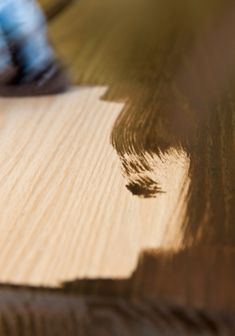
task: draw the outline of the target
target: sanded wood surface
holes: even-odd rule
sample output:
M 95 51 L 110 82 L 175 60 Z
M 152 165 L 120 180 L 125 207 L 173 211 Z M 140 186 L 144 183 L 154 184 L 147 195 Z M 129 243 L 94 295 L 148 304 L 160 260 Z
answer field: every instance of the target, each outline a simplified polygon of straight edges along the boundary
M 160 176 L 163 180 L 165 191 L 156 198 L 148 201 L 133 196 L 125 187 L 125 182 L 122 176 L 118 158 L 110 142 L 110 133 L 113 125 L 124 104 L 105 102 L 99 99 L 107 89 L 101 87 L 85 88 L 76 88 L 71 92 L 54 98 L 6 100 L 1 101 L 1 116 L 3 128 L 0 135 L 1 169 L 1 213 L 0 217 L 1 229 L 0 244 L 2 248 L 0 259 L 1 281 L 13 283 L 44 284 L 59 284 L 59 282 L 79 277 L 128 277 L 135 268 L 140 251 L 147 247 L 177 247 L 180 243 L 182 236 L 180 232 L 180 218 L 174 212 L 179 200 L 183 203 L 183 192 L 187 169 L 187 161 L 183 154 L 170 153 L 165 163 L 159 160 Z
M 12 328 L 12 335 L 18 334 L 12 321 L 16 317 L 22 330 L 28 330 L 29 334 L 48 332 L 52 316 L 63 317 L 55 326 L 55 335 L 65 331 L 72 335 L 98 335 L 108 331 L 112 335 L 128 334 L 145 335 L 234 335 L 235 281 L 235 122 L 234 101 L 235 47 L 233 41 L 235 26 L 235 8 L 232 1 L 137 1 L 81 0 L 70 5 L 50 23 L 50 34 L 59 54 L 67 65 L 75 86 L 62 96 L 11 100 L 1 98 L 0 159 L 0 248 L 0 282 L 9 284 L 0 289 L 7 307 L 12 307 L 14 314 L 9 317 L 3 309 L 1 313 L 4 328 Z M 29 310 L 33 322 L 41 327 L 25 327 Z M 31 289 L 32 285 L 45 285 L 47 289 Z M 55 305 L 57 309 L 46 309 L 45 302 L 51 307 Z M 10 283 L 26 287 L 9 287 Z M 39 312 L 38 305 L 45 313 Z
M 56 97 L 48 97 L 37 99 L 1 99 L 1 115 L 2 125 L 0 146 L 1 158 L 1 216 L 0 220 L 2 233 L 0 240 L 2 251 L 0 258 L 1 282 L 46 285 L 57 285 L 62 281 L 83 277 L 129 277 L 134 270 L 140 253 L 145 248 L 158 248 L 175 249 L 179 247 L 183 236 L 181 227 L 184 217 L 185 203 L 189 182 L 188 174 L 189 160 L 185 151 L 172 148 L 163 159 L 149 155 L 149 160 L 155 167 L 151 178 L 157 179 L 162 189 L 157 196 L 149 200 L 134 196 L 127 188 L 119 157 L 111 143 L 111 135 L 115 121 L 128 103 L 106 101 L 102 98 L 110 88 L 99 85 L 87 86 L 74 86 L 69 93 Z M 71 9 L 58 22 L 63 31 L 63 20 L 68 20 L 75 9 L 79 12 L 79 6 Z M 72 36 L 72 43 L 77 47 L 74 36 L 76 28 Z M 71 51 L 66 45 L 62 44 L 65 50 Z M 77 73 L 81 67 L 77 65 Z

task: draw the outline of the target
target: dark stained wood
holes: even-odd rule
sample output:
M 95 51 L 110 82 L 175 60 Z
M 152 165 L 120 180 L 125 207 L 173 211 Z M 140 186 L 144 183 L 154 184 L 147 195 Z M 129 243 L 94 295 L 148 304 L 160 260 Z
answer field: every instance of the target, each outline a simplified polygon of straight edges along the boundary
M 164 191 L 158 181 L 148 175 L 154 168 L 148 158 L 156 156 L 163 158 L 170 149 L 184 150 L 190 160 L 190 186 L 187 198 L 187 209 L 184 221 L 184 243 L 180 251 L 165 252 L 161 250 L 141 251 L 138 267 L 130 279 L 80 279 L 65 283 L 58 289 L 2 286 L 0 290 L 0 327 L 4 335 L 217 335 L 235 335 L 234 313 L 235 309 L 235 100 L 235 7 L 232 1 L 209 0 L 199 1 L 134 1 L 82 0 L 69 8 L 51 23 L 51 35 L 59 52 L 69 67 L 75 83 L 82 85 L 100 84 L 109 86 L 109 90 L 104 99 L 112 101 L 127 101 L 126 105 L 113 126 L 111 141 L 120 159 L 128 190 L 138 197 L 151 198 Z
M 45 12 L 46 16 L 49 21 L 54 19 L 54 18 L 65 10 L 74 0 L 40 0 L 39 2 L 42 8 Z
M 2 285 L 0 289 L 1 302 L 0 307 L 0 329 L 3 335 L 71 335 L 170 335 L 234 335 L 235 331 L 234 308 L 235 310 L 234 284 L 235 278 L 233 269 L 234 251 L 214 248 L 209 249 L 185 250 L 175 256 L 155 251 L 144 252 L 141 257 L 136 271 L 130 279 L 124 280 L 111 279 L 79 280 L 66 283 L 60 288 L 43 288 Z
M 175 4 L 171 1 L 153 3 L 149 1 L 145 3 L 138 1 L 134 5 L 130 0 L 124 4 L 111 4 L 106 1 L 94 4 L 85 1 L 77 6 L 77 12 L 71 8 L 69 13 L 55 23 L 52 30 L 60 42 L 64 39 L 67 49 L 61 48 L 61 52 L 71 67 L 75 80 L 81 84 L 107 84 L 111 87 L 105 98 L 111 100 L 127 100 L 127 106 L 115 123 L 111 137 L 112 142 L 122 163 L 128 189 L 139 196 L 150 197 L 162 190 L 158 182 L 149 178 L 149 171 L 154 170 L 146 155 L 160 155 L 164 160 L 164 155 L 171 149 L 183 149 L 190 159 L 190 173 L 191 183 L 188 198 L 187 215 L 185 219 L 185 241 L 187 245 L 200 241 L 209 244 L 234 244 L 235 239 L 234 222 L 234 192 L 235 178 L 234 169 L 235 165 L 234 146 L 234 83 L 233 76 L 234 70 L 235 48 L 232 42 L 234 29 L 235 8 L 230 1 L 200 2 L 196 5 L 185 1 Z M 65 23 L 69 18 L 73 24 L 65 33 L 61 21 Z M 87 41 L 92 41 L 88 50 L 86 49 Z

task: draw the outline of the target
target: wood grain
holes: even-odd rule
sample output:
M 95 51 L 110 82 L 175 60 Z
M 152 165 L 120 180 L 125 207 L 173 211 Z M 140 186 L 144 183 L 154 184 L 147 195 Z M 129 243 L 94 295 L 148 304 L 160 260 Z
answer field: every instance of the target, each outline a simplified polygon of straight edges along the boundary
M 16 335 L 21 331 L 30 334 L 63 334 L 64 330 L 72 335 L 130 335 L 234 335 L 235 292 L 234 288 L 235 240 L 235 153 L 234 100 L 235 48 L 233 42 L 235 8 L 232 1 L 145 1 L 131 0 L 118 2 L 83 0 L 70 6 L 50 23 L 50 34 L 59 54 L 67 65 L 75 84 L 71 92 L 61 96 L 32 99 L 1 100 L 0 159 L 0 248 L 0 280 L 8 285 L 1 287 L 0 294 L 10 311 L 9 318 L 4 310 L 0 311 L 5 334 Z M 57 318 L 54 331 L 48 327 L 53 316 Z
M 164 172 L 162 179 L 166 191 L 157 198 L 149 201 L 133 197 L 127 190 L 121 173 L 119 161 L 110 143 L 110 134 L 115 120 L 123 107 L 123 103 L 109 103 L 99 100 L 107 89 L 101 87 L 93 88 L 76 88 L 67 94 L 54 98 L 1 100 L 1 116 L 2 130 L 0 135 L 1 169 L 0 189 L 1 209 L 0 220 L 2 253 L 0 257 L 1 281 L 5 282 L 44 285 L 52 284 L 57 285 L 62 281 L 80 277 L 128 277 L 135 268 L 140 251 L 147 247 L 178 248 L 181 238 L 179 216 L 171 217 L 179 199 L 183 202 L 184 194 L 180 196 L 187 173 L 187 165 L 179 155 L 170 154 L 167 162 L 159 162 L 159 169 Z M 123 260 L 122 253 L 126 256 Z M 120 254 L 120 242 L 122 251 Z
M 56 16 L 63 12 L 74 0 L 39 0 L 38 2 L 44 11 L 46 16 L 48 20 L 49 21 L 53 20 Z

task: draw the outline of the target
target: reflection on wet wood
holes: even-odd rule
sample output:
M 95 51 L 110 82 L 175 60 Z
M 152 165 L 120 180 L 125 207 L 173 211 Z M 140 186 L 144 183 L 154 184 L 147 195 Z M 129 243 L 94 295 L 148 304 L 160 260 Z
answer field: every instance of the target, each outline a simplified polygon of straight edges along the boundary
M 6 318 L 6 313 L 2 311 L 3 328 L 14 328 L 12 321 L 16 315 L 20 325 L 26 325 L 25 315 L 29 306 L 32 318 L 29 331 L 38 323 L 45 331 L 52 316 L 58 316 L 58 322 L 54 324 L 56 335 L 65 330 L 72 335 L 78 333 L 86 335 L 93 334 L 127 335 L 131 334 L 142 335 L 234 335 L 235 291 L 234 287 L 235 207 L 235 88 L 234 84 L 235 66 L 235 48 L 233 42 L 233 33 L 235 29 L 235 7 L 231 0 L 197 1 L 142 1 L 134 0 L 114 2 L 85 0 L 71 6 L 51 24 L 51 34 L 59 51 L 69 66 L 75 82 L 84 85 L 107 86 L 108 90 L 103 97 L 107 104 L 119 103 L 123 105 L 118 114 L 106 119 L 109 124 L 106 130 L 114 149 L 113 154 L 120 165 L 114 174 L 115 186 L 119 182 L 120 198 L 115 198 L 115 208 L 119 214 L 123 214 L 124 204 L 136 203 L 143 221 L 138 222 L 135 210 L 127 221 L 120 221 L 117 229 L 133 224 L 133 241 L 136 242 L 136 231 L 147 237 L 146 244 L 139 244 L 138 255 L 144 247 L 152 247 L 151 251 L 142 253 L 136 270 L 130 278 L 118 280 L 113 272 L 126 261 L 130 266 L 131 242 L 123 250 L 125 239 L 115 234 L 109 244 L 101 255 L 96 247 L 97 235 L 78 256 L 87 264 L 83 277 L 91 274 L 96 275 L 97 279 L 81 280 L 81 272 L 73 267 L 71 274 L 73 279 L 66 277 L 72 269 L 65 267 L 62 279 L 66 283 L 59 289 L 2 288 L 1 292 L 7 305 L 11 303 L 15 313 Z M 99 266 L 92 274 L 92 254 L 107 261 L 107 254 L 113 266 L 109 281 L 97 278 L 106 274 Z M 113 244 L 117 236 L 121 254 L 118 260 Z M 150 240 L 153 231 L 158 236 L 156 240 Z M 77 239 L 78 248 L 87 245 Z M 123 177 L 117 178 L 117 171 L 122 172 Z M 53 308 L 46 310 L 45 302 Z M 95 233 L 101 230 L 98 224 Z M 29 302 L 28 295 L 35 299 Z M 88 258 L 88 247 L 92 252 Z M 20 316 L 17 309 L 23 309 Z M 14 291 L 16 299 L 11 298 Z

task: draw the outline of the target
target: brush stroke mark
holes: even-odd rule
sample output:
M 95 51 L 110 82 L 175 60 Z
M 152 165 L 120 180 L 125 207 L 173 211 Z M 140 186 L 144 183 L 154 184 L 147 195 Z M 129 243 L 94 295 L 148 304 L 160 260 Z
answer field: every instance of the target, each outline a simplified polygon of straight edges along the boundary
M 68 59 L 76 81 L 80 84 L 109 85 L 109 90 L 103 98 L 112 101 L 121 101 L 126 103 L 125 108 L 116 121 L 111 136 L 111 141 L 120 159 L 127 186 L 141 197 L 155 197 L 157 192 L 167 192 L 161 184 L 154 161 L 163 161 L 173 151 L 182 154 L 183 166 L 190 182 L 189 190 L 186 196 L 187 209 L 184 220 L 185 244 L 190 246 L 194 243 L 235 245 L 234 219 L 235 215 L 235 148 L 234 144 L 235 134 L 234 110 L 235 104 L 235 73 L 234 69 L 235 53 L 233 41 L 234 23 L 234 4 L 231 0 L 200 1 L 196 3 L 183 0 L 179 3 L 171 0 L 165 1 L 135 1 L 135 6 L 132 0 L 112 4 L 106 0 L 97 3 L 82 1 L 61 19 L 60 26 L 69 22 L 75 22 L 65 31 L 55 24 L 58 41 L 65 40 L 70 52 Z
M 180 153 L 186 154 L 186 134 L 181 133 L 184 139 L 178 137 L 178 126 L 172 119 L 172 109 L 175 109 L 177 101 L 171 81 L 169 77 L 173 76 L 173 72 L 170 76 L 171 67 L 177 58 L 177 41 L 173 40 L 178 38 L 175 36 L 169 39 L 169 45 L 165 46 L 165 51 L 162 51 L 160 57 L 156 54 L 156 63 L 151 68 L 155 75 L 149 81 L 148 74 L 143 74 L 147 79 L 140 85 L 135 97 L 129 97 L 129 99 L 135 99 L 135 101 L 128 101 L 127 107 L 121 114 L 114 125 L 111 137 L 111 141 L 118 154 L 122 164 L 125 177 L 128 182 L 128 186 L 136 186 L 139 191 L 139 196 L 150 197 L 154 197 L 160 192 L 167 192 L 167 190 L 163 190 L 161 184 L 161 179 L 153 178 L 157 168 L 156 161 L 166 162 L 165 171 L 167 170 L 167 164 L 171 159 L 170 154 L 173 149 L 178 153 L 178 158 L 180 161 Z M 164 68 L 168 73 L 168 77 L 161 73 Z M 186 126 L 193 132 L 193 127 L 191 124 Z M 183 119 L 183 115 L 179 116 Z M 158 58 L 161 58 L 160 62 Z
M 163 62 L 154 64 L 150 69 L 153 73 L 151 78 L 146 77 L 142 88 L 139 92 L 140 102 L 131 102 L 116 121 L 112 134 L 112 143 L 118 154 L 122 163 L 125 176 L 129 180 L 128 189 L 140 195 L 153 197 L 161 190 L 159 183 L 148 176 L 153 170 L 151 160 L 148 160 L 147 156 L 151 157 L 155 154 L 160 157 L 164 157 L 172 147 L 185 150 L 191 158 L 198 141 L 197 134 L 210 126 L 210 116 L 218 106 L 221 95 L 223 95 L 231 75 L 231 71 L 234 67 L 235 51 L 231 46 L 234 18 L 234 11 L 225 17 L 217 29 L 213 29 L 198 36 L 185 36 L 179 28 L 174 30 L 164 42 L 169 44 L 165 47 L 155 51 L 155 59 L 161 58 Z M 196 40 L 190 45 L 190 40 Z M 152 84 L 155 77 L 155 85 Z
M 157 63 L 150 67 L 155 77 L 155 86 L 153 82 L 154 78 L 146 76 L 136 101 L 129 104 L 119 117 L 114 126 L 112 134 L 112 143 L 117 152 L 124 167 L 124 175 L 129 182 L 128 189 L 134 191 L 129 186 L 135 185 L 135 180 L 138 180 L 137 188 L 139 195 L 153 197 L 161 190 L 158 180 L 149 179 L 149 172 L 154 171 L 152 161 L 146 158 L 157 156 L 161 159 L 168 155 L 170 150 L 174 148 L 179 151 L 185 151 L 190 161 L 189 176 L 191 183 L 188 197 L 188 211 L 185 221 L 185 240 L 189 245 L 195 241 L 223 243 L 234 243 L 235 233 L 232 223 L 234 219 L 234 195 L 231 191 L 234 187 L 234 140 L 234 101 L 235 47 L 230 43 L 233 39 L 235 11 L 234 5 L 228 12 L 214 22 L 212 26 L 201 33 L 196 33 L 189 30 L 185 34 L 180 25 L 171 31 L 161 47 L 154 52 L 155 60 L 162 59 L 161 63 Z M 218 226 L 211 227 L 208 223 L 217 222 Z

